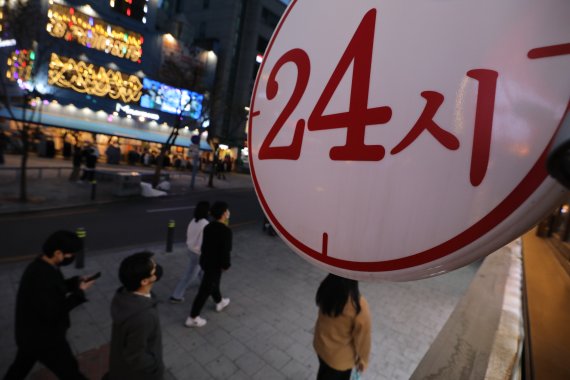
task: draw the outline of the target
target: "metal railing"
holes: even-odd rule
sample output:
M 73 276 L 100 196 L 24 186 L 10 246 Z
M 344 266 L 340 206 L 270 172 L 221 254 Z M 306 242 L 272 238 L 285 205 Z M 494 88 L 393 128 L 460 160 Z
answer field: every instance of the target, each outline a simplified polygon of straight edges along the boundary
M 71 167 L 26 167 L 26 175 L 28 179 L 58 178 L 62 178 L 62 172 L 65 172 L 65 175 L 69 175 L 69 174 L 72 169 Z M 4 177 L 16 179 L 20 177 L 21 168 L 17 167 L 0 167 L 0 177 L 4 178 Z

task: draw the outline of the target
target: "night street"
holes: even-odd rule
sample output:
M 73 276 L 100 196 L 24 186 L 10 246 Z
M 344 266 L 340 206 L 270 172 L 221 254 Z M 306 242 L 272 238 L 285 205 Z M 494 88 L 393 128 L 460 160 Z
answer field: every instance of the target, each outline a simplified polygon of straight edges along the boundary
M 570 77 L 570 1 L 522 1 L 173 0 L 0 0 L 0 300 L 0 377 L 12 380 L 92 379 L 121 380 L 349 380 L 547 379 L 570 380 Z
M 229 203 L 231 210 L 231 225 L 235 227 L 247 224 L 262 223 L 262 213 L 253 190 L 215 190 L 205 193 L 165 198 L 138 199 L 92 207 L 84 207 L 15 215 L 0 216 L 0 229 L 2 233 L 2 249 L 0 253 L 1 261 L 12 261 L 13 257 L 34 255 L 38 253 L 46 235 L 57 229 L 68 229 L 73 230 L 82 226 L 87 232 L 87 250 L 105 250 L 123 248 L 136 245 L 156 243 L 166 240 L 168 220 L 174 220 L 176 224 L 175 231 L 175 242 L 183 242 L 185 238 L 185 231 L 193 212 L 193 208 L 197 201 L 204 199 L 210 201 L 223 200 Z

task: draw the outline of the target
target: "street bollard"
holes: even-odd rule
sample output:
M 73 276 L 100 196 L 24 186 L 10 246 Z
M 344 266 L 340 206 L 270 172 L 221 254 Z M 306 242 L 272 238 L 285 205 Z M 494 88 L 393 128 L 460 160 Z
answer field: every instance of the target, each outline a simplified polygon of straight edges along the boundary
M 91 183 L 91 199 L 92 201 L 95 200 L 96 192 L 96 188 L 97 184 L 96 180 L 92 180 Z
M 166 252 L 172 252 L 173 242 L 174 237 L 175 221 L 173 220 L 169 220 L 168 224 L 167 233 Z
M 82 227 L 80 227 L 76 229 L 76 233 L 78 237 L 82 240 L 82 249 L 76 253 L 75 267 L 78 269 L 84 269 L 85 255 L 86 230 Z

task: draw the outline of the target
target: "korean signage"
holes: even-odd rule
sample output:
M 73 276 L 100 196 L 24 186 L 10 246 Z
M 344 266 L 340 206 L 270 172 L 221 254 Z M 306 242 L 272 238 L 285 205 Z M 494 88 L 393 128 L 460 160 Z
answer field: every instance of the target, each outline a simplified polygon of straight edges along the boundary
M 153 120 L 157 121 L 161 118 L 158 114 L 152 113 L 131 108 L 129 105 L 122 105 L 118 103 L 117 103 L 115 107 L 115 112 L 121 112 L 129 116 L 132 116 L 140 118 Z
M 556 205 L 565 191 L 546 174 L 544 162 L 549 145 L 569 104 L 570 94 L 570 25 L 562 15 L 570 15 L 570 3 L 561 1 L 525 2 L 505 0 L 498 3 L 492 0 L 443 2 L 435 0 L 396 1 L 293 0 L 270 41 L 253 91 L 248 134 L 254 186 L 264 211 L 282 238 L 301 256 L 328 271 L 354 278 L 402 280 L 428 277 L 463 266 L 488 254 L 525 232 Z
M 51 36 L 64 39 L 71 42 L 75 42 L 87 47 L 102 51 L 117 57 L 124 58 L 134 62 L 140 62 L 142 54 L 142 45 L 144 40 L 142 35 L 105 22 L 101 20 L 82 13 L 73 8 L 57 4 L 51 4 L 48 13 L 48 23 L 46 30 Z
M 49 65 L 48 78 L 48 83 L 59 87 L 71 89 L 77 92 L 119 100 L 124 103 L 137 102 L 140 98 L 142 94 L 142 83 L 138 77 L 77 60 L 52 53 Z

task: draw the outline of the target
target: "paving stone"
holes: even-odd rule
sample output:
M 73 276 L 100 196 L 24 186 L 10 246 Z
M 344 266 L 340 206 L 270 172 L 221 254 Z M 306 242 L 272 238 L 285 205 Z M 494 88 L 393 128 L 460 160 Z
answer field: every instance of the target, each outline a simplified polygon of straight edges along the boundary
M 278 370 L 280 369 L 290 361 L 293 359 L 283 351 L 277 348 L 272 348 L 268 350 L 268 351 L 261 355 L 264 361 L 274 368 Z
M 213 378 L 218 379 L 226 379 L 232 376 L 237 370 L 237 366 L 228 358 L 222 355 L 218 357 L 214 360 L 208 363 L 205 367 L 209 374 L 211 374 Z
M 272 367 L 266 365 L 266 366 L 261 369 L 261 370 L 251 377 L 252 380 L 266 380 L 270 379 L 273 380 L 277 380 L 286 379 L 286 377 L 282 374 L 277 371 Z
M 166 275 L 156 286 L 155 292 L 163 302 L 159 306 L 163 334 L 164 352 L 170 378 L 182 380 L 236 379 L 315 379 L 318 362 L 312 347 L 312 339 L 317 310 L 314 300 L 316 289 L 326 274 L 319 269 L 313 267 L 291 251 L 280 239 L 263 235 L 257 225 L 234 230 L 234 260 L 231 268 L 222 278 L 222 292 L 231 298 L 231 305 L 222 313 L 215 313 L 211 299 L 207 302 L 202 315 L 209 323 L 202 328 L 185 328 L 183 324 L 197 289 L 192 287 L 187 291 L 185 304 L 174 305 L 167 302 L 182 268 L 186 265 L 186 246 L 182 243 L 175 244 L 173 254 L 163 255 L 163 245 L 148 245 L 148 249 L 157 253 L 157 258 L 164 267 Z M 360 290 L 369 302 L 373 318 L 373 342 L 370 366 L 364 378 L 384 380 L 404 379 L 411 374 L 467 288 L 475 272 L 474 268 L 467 267 L 432 279 L 402 283 L 361 283 Z M 93 349 L 108 342 L 111 333 L 110 302 L 119 284 L 116 276 L 117 268 L 122 258 L 140 249 L 133 249 L 89 254 L 85 271 L 76 273 L 92 273 L 100 269 L 104 274 L 87 293 L 90 302 L 72 311 L 72 327 L 69 333 L 70 344 L 79 351 Z M 0 287 L 2 283 L 3 306 L 0 310 L 0 330 L 9 333 L 13 330 L 14 301 L 20 276 L 27 262 L 0 265 Z M 1 335 L 0 374 L 4 372 L 15 355 L 15 343 L 12 333 Z
M 227 357 L 231 360 L 234 360 L 238 358 L 248 351 L 248 348 L 239 342 L 235 340 L 232 340 L 220 347 L 220 351 Z

